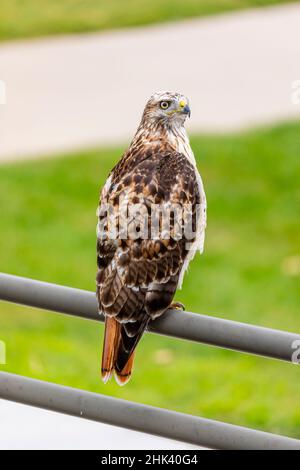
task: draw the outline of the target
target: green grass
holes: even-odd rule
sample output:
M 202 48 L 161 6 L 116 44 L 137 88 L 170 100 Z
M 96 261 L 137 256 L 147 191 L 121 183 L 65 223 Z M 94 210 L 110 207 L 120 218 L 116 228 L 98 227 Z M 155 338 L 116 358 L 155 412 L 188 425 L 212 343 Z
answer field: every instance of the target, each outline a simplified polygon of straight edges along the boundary
M 239 9 L 285 3 L 289 0 L 159 0 L 146 0 L 142 2 L 137 0 L 26 0 L 0 0 L 0 13 L 1 17 L 0 28 L 0 39 L 4 40 L 28 37 L 32 37 L 56 34 L 93 31 L 135 26 L 212 14 Z
M 189 310 L 260 325 L 300 332 L 300 249 L 299 245 L 300 167 L 300 122 L 231 136 L 201 136 L 191 139 L 205 184 L 208 200 L 208 224 L 205 256 L 197 255 L 185 279 L 183 289 L 177 297 Z M 119 388 L 113 381 L 105 386 L 99 378 L 99 369 L 103 326 L 96 323 L 0 302 L 0 339 L 7 343 L 7 364 L 3 370 L 193 414 L 300 437 L 300 369 L 293 365 L 153 335 L 146 335 L 139 346 L 133 379 L 125 388 Z M 119 158 L 121 149 L 88 151 L 64 158 L 0 166 L 1 229 L 0 234 L 0 267 L 2 271 L 62 284 L 94 290 L 95 264 L 95 232 L 98 191 L 111 167 Z

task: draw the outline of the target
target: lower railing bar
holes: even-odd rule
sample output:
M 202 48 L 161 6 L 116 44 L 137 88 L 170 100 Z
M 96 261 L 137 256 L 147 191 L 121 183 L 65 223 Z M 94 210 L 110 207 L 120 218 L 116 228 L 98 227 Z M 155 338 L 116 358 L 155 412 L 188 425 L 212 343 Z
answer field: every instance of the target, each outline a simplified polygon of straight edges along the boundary
M 185 414 L 127 401 L 68 387 L 32 379 L 8 373 L 0 372 L 0 398 L 53 411 L 138 431 L 214 449 L 255 449 L 259 450 L 284 449 L 300 449 L 300 441 L 282 436 L 267 433 Z
M 182 339 L 194 341 L 234 350 L 292 362 L 293 354 L 300 345 L 300 335 L 292 333 L 251 325 L 204 315 L 186 312 L 169 311 L 160 318 L 151 323 L 149 328 L 151 332 Z M 99 321 L 103 321 L 103 316 L 98 313 L 96 298 L 94 293 L 86 291 L 33 280 L 6 274 L 0 273 L 0 300 L 12 302 L 76 316 Z

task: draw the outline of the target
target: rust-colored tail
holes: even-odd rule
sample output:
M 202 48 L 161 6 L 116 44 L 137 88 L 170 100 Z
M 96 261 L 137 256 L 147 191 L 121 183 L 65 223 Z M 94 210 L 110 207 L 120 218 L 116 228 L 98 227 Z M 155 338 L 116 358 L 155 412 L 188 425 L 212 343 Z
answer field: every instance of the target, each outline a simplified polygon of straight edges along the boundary
M 103 348 L 102 359 L 102 365 L 101 369 L 102 379 L 105 383 L 109 380 L 112 374 L 114 369 L 114 365 L 115 355 L 117 349 L 117 345 L 119 341 L 120 333 L 120 324 L 114 318 L 106 317 L 105 322 L 105 327 Z
M 116 381 L 120 385 L 125 385 L 130 379 L 134 361 L 135 349 L 148 323 L 149 318 L 145 318 L 143 321 L 126 324 L 121 324 L 113 318 L 106 317 L 102 361 L 102 367 L 101 372 L 104 383 L 106 383 L 114 372 Z

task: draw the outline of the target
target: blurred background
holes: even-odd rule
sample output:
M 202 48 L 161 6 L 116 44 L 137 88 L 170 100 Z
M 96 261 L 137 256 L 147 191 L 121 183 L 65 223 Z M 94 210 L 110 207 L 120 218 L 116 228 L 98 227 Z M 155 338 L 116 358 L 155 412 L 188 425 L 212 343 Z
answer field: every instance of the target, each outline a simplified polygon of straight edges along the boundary
M 145 102 L 154 91 L 165 89 L 180 91 L 190 98 L 192 114 L 188 129 L 208 198 L 208 223 L 205 254 L 194 259 L 177 299 L 185 304 L 187 310 L 268 327 L 300 332 L 300 241 L 299 237 L 300 173 L 300 101 L 295 93 L 300 76 L 300 3 L 280 0 L 143 0 L 87 0 L 0 0 L 0 79 L 6 86 L 6 102 L 0 105 L 0 271 L 95 291 L 96 256 L 95 247 L 96 208 L 100 189 L 113 165 L 117 162 L 137 127 Z M 299 369 L 288 364 L 153 335 L 145 335 L 139 347 L 133 379 L 126 387 L 120 389 L 113 381 L 104 386 L 99 376 L 103 326 L 98 324 L 1 302 L 0 307 L 0 340 L 7 342 L 7 363 L 3 370 L 139 402 L 300 438 L 300 388 Z

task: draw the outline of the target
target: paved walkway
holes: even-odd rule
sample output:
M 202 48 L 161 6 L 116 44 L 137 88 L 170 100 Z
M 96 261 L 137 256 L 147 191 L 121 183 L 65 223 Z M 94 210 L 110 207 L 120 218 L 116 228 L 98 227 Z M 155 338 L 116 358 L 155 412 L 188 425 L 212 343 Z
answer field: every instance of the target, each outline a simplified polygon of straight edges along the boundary
M 7 92 L 7 105 L 0 105 L 0 159 L 5 160 L 94 145 L 113 144 L 128 140 L 136 128 L 145 101 L 150 94 L 158 89 L 173 89 L 181 91 L 190 97 L 192 108 L 190 127 L 193 131 L 227 131 L 255 125 L 263 122 L 280 120 L 300 116 L 300 105 L 291 105 L 291 82 L 300 79 L 300 3 L 285 6 L 261 9 L 177 23 L 123 31 L 54 38 L 0 45 L 0 78 L 6 82 Z

